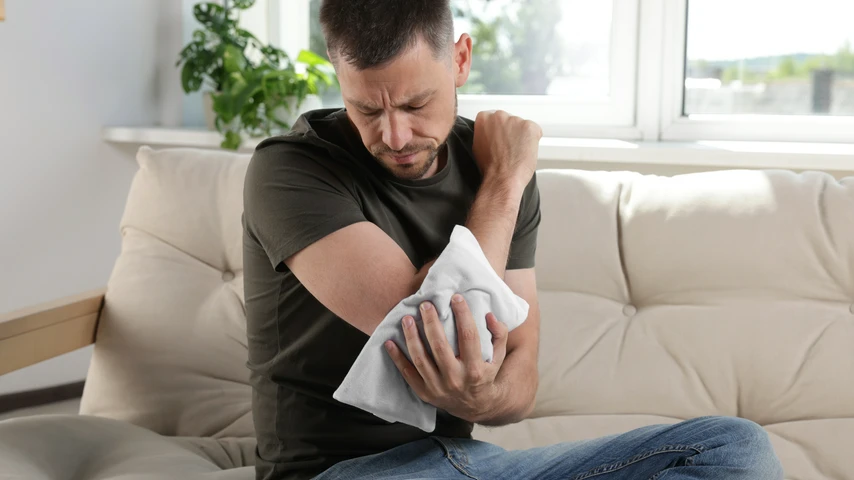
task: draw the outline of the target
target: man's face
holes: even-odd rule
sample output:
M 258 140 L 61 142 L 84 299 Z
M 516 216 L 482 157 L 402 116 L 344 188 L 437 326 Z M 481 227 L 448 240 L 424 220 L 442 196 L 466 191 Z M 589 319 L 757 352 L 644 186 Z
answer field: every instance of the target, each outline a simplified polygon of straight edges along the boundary
M 360 71 L 342 59 L 338 60 L 336 68 L 344 101 L 350 121 L 358 131 L 365 146 L 377 160 L 396 177 L 404 179 L 421 179 L 433 175 L 437 170 L 435 161 L 451 130 L 456 118 L 456 88 L 463 85 L 468 77 L 471 55 L 471 38 L 464 34 L 455 45 L 449 45 L 447 53 L 437 57 L 426 42 L 420 40 L 411 48 L 384 66 Z

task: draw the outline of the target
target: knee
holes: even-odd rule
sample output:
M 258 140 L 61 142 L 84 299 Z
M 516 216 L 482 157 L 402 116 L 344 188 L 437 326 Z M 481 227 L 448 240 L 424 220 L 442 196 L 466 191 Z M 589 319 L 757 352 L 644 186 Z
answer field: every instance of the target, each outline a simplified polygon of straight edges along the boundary
M 734 417 L 708 417 L 708 426 L 720 436 L 722 447 L 727 453 L 724 463 L 732 463 L 728 465 L 746 473 L 745 478 L 760 480 L 782 480 L 784 476 L 783 469 L 771 443 L 768 434 L 761 426 L 754 422 L 746 419 Z

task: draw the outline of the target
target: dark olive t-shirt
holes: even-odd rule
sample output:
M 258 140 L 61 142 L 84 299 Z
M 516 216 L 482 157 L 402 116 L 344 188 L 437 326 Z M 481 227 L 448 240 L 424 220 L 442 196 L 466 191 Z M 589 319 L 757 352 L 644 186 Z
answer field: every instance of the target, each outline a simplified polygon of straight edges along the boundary
M 336 401 L 332 397 L 369 337 L 337 316 L 311 295 L 283 261 L 330 233 L 354 223 L 367 221 L 376 224 L 399 245 L 417 269 L 438 256 L 447 244 L 454 226 L 464 223 L 482 178 L 471 152 L 474 123 L 459 116 L 447 141 L 447 164 L 434 176 L 421 180 L 404 180 L 394 177 L 372 157 L 349 122 L 345 110 L 318 110 L 301 116 L 289 134 L 265 140 L 258 147 L 247 169 L 244 194 L 244 273 L 249 361 L 253 391 L 253 413 L 258 443 L 256 455 L 258 480 L 309 479 L 342 460 L 378 453 L 429 436 L 418 428 L 398 423 L 391 424 L 371 414 Z M 524 194 L 508 261 L 507 269 L 533 268 L 540 213 L 537 185 L 533 179 Z M 434 435 L 450 437 L 470 437 L 473 425 L 440 410 Z

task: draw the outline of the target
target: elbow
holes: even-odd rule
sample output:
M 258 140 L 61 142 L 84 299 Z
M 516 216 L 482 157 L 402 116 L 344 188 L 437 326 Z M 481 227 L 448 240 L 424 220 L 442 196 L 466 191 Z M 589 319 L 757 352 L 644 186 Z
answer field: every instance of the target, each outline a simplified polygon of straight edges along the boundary
M 535 408 L 536 404 L 536 393 L 534 393 L 524 407 L 519 421 L 526 419 L 531 417 Z

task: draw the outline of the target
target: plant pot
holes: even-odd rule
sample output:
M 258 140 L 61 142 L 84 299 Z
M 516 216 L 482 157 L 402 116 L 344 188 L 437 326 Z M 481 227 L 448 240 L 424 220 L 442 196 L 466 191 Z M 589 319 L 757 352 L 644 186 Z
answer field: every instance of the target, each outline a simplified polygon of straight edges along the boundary
M 309 111 L 322 108 L 322 101 L 320 97 L 316 95 L 307 95 L 303 100 L 301 104 L 297 108 L 297 101 L 296 97 L 288 97 L 288 109 L 282 106 L 277 107 L 273 113 L 276 119 L 287 124 L 292 127 L 298 118 L 303 114 Z
M 205 92 L 202 97 L 203 105 L 203 109 L 205 124 L 208 130 L 216 131 L 216 115 L 213 108 L 213 97 L 212 99 L 213 92 Z

